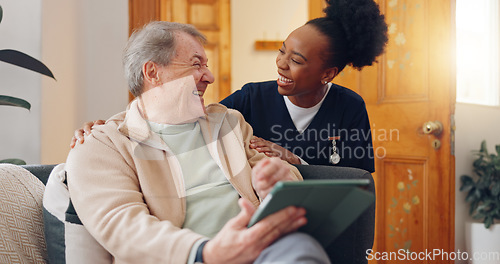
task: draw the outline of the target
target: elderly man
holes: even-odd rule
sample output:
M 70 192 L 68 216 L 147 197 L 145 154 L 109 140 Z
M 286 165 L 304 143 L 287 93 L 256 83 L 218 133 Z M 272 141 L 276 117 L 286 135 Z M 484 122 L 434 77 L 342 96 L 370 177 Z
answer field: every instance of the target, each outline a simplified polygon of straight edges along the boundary
M 276 182 L 282 180 L 301 180 L 301 176 L 295 168 L 278 159 L 270 159 L 248 147 L 253 132 L 240 113 L 218 104 L 204 106 L 202 97 L 207 87 L 215 79 L 207 67 L 207 59 L 203 46 L 205 37 L 190 25 L 167 22 L 152 22 L 131 36 L 124 53 L 124 65 L 130 91 L 137 97 L 125 112 L 112 116 L 104 125 L 96 127 L 84 144 L 76 146 L 69 154 L 66 164 L 68 185 L 73 204 L 81 220 L 92 236 L 111 253 L 116 263 L 245 263 L 296 262 L 300 259 L 306 259 L 307 263 L 328 263 L 328 258 L 317 242 L 309 236 L 294 232 L 306 223 L 305 212 L 302 208 L 290 207 L 271 215 L 250 228 L 246 227 L 260 200 L 264 199 Z

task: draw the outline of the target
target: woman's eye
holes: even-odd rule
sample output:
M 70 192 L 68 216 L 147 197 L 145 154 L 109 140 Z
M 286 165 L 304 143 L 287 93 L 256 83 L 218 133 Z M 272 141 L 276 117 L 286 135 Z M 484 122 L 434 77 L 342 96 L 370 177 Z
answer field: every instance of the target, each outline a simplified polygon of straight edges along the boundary
M 279 51 L 282 55 L 283 54 L 285 53 L 283 49 L 279 49 Z
M 301 63 L 302 65 L 302 63 L 296 60 L 292 59 L 293 62 L 300 65 Z

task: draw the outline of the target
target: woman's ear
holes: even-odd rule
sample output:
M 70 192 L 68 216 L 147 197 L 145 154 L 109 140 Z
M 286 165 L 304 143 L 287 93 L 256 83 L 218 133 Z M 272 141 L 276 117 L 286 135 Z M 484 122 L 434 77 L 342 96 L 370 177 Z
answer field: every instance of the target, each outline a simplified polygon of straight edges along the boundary
M 160 85 L 161 79 L 160 81 L 159 72 L 159 68 L 157 64 L 153 62 L 149 61 L 143 65 L 143 72 L 144 80 L 154 86 Z
M 321 81 L 326 84 L 326 83 L 330 82 L 337 76 L 339 72 L 337 67 L 334 67 L 326 69 L 323 75 L 323 77 Z

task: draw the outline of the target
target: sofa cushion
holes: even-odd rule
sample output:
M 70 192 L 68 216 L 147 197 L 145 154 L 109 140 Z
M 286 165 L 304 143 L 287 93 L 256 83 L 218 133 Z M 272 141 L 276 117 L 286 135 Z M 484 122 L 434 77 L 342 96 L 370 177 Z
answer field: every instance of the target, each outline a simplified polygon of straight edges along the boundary
M 46 263 L 47 254 L 45 248 L 44 229 L 42 213 L 42 198 L 44 190 L 44 184 L 28 171 L 17 165 L 5 164 L 0 164 L 0 263 Z
M 64 168 L 64 164 L 58 164 L 52 171 L 47 182 L 43 199 L 43 210 L 45 226 L 45 236 L 47 243 L 47 250 L 50 264 L 59 263 L 112 263 L 112 257 L 89 233 L 81 223 L 77 215 L 72 206 L 68 189 L 66 182 L 66 173 Z

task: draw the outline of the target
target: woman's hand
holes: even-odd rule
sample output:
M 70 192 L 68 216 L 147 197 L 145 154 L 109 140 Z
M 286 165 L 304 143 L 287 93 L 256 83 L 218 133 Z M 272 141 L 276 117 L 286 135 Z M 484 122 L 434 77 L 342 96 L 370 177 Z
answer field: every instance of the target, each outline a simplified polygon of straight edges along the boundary
M 84 136 L 86 135 L 90 135 L 91 133 L 92 128 L 97 125 L 101 125 L 105 124 L 105 120 L 95 120 L 97 121 L 92 121 L 84 123 L 82 127 L 82 128 L 75 130 L 74 135 L 71 140 L 70 148 L 74 148 L 77 142 L 81 144 L 84 142 Z
M 288 150 L 274 143 L 255 136 L 250 140 L 250 148 L 256 150 L 261 153 L 263 153 L 269 157 L 278 157 L 292 164 L 301 164 L 300 159 L 294 154 Z

